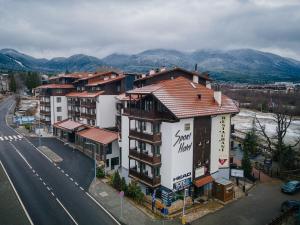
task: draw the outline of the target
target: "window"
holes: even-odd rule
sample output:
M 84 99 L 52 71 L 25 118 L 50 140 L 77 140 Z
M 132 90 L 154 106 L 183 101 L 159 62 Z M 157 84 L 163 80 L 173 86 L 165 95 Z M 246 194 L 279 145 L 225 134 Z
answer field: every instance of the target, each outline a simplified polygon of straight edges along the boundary
M 106 159 L 106 167 L 109 167 L 109 159 Z
M 109 143 L 106 149 L 106 154 L 112 154 L 112 143 Z
M 62 110 L 62 108 L 61 107 L 57 107 L 57 112 L 61 112 Z
M 113 157 L 115 158 L 111 158 L 111 169 L 114 169 L 115 165 L 119 165 L 119 157 Z
M 57 97 L 56 99 L 57 103 L 60 103 L 61 101 L 61 97 Z
M 62 120 L 62 116 L 57 116 L 57 121 L 61 121 Z

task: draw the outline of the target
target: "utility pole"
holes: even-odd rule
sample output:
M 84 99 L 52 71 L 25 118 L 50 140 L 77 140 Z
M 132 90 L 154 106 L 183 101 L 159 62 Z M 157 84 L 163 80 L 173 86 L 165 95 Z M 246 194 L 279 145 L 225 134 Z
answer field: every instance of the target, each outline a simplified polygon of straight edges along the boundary
M 184 198 L 183 203 L 182 218 L 182 224 L 185 224 L 186 223 L 185 218 L 185 203 L 186 197 L 188 190 L 189 189 L 184 189 Z
M 39 113 L 39 147 L 41 147 L 41 116 Z

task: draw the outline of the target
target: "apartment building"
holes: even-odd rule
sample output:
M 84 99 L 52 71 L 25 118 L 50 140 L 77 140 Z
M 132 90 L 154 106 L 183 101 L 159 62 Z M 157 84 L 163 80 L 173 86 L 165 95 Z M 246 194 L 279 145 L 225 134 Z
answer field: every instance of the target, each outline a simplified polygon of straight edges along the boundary
M 43 123 L 48 129 L 55 123 L 66 119 L 68 115 L 66 110 L 67 104 L 66 94 L 74 90 L 74 86 L 71 84 L 46 84 L 48 85 L 43 85 L 36 88 L 39 90 L 40 106 L 40 117 L 41 123 Z
M 87 125 L 103 128 L 110 128 L 115 127 L 116 121 L 116 111 L 115 107 L 116 101 L 115 97 L 124 92 L 125 90 L 124 80 L 125 76 L 114 72 L 97 72 L 93 73 L 85 73 L 63 74 L 49 78 L 49 84 L 43 85 L 36 88 L 36 93 L 39 93 L 40 99 L 40 104 L 41 122 L 50 128 L 56 122 L 64 120 L 68 118 Z
M 166 202 L 170 202 L 174 194 L 188 188 L 190 195 L 201 195 L 209 193 L 212 188 L 213 179 L 224 178 L 229 179 L 229 152 L 230 126 L 231 116 L 240 111 L 234 101 L 223 95 L 218 91 L 213 91 L 207 83 L 208 79 L 198 76 L 198 81 L 190 74 L 186 76 L 169 77 L 165 80 L 137 88 L 127 92 L 127 96 L 119 97 L 123 104 L 123 109 L 121 129 L 122 141 L 122 176 L 139 181 L 145 193 L 151 193 L 155 188 L 162 196 L 168 196 Z

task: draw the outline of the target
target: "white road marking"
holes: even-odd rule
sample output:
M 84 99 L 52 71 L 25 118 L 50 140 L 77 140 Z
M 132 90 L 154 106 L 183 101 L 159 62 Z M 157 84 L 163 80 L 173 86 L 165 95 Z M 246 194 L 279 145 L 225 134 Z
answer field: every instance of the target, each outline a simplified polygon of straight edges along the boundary
M 21 139 L 22 139 L 22 136 L 21 135 L 17 135 L 18 138 Z
M 24 205 L 17 192 L 7 172 L 4 166 L 1 161 L 0 159 L 0 163 L 10 183 L 10 184 L 12 187 L 17 197 L 19 202 L 20 202 L 21 206 L 23 209 L 31 225 L 34 225 Z
M 14 135 L 13 134 L 13 138 L 16 140 L 18 140 L 18 137 Z
M 53 192 L 51 192 L 51 195 L 54 197 L 55 196 Z
M 80 188 L 83 192 L 85 190 L 80 186 Z
M 60 167 L 58 166 L 57 167 L 60 171 Z
M 40 176 L 39 180 L 42 181 L 42 178 Z
M 78 184 L 79 183 L 75 182 L 75 185 L 78 186 Z
M 8 137 L 11 141 L 13 139 L 12 136 L 8 136 Z
M 64 174 L 68 177 L 70 175 L 66 174 Z
M 8 140 L 8 137 L 6 136 L 3 137 L 5 138 L 3 139 Z
M 19 151 L 15 146 L 14 144 L 10 143 L 11 145 L 21 157 L 29 167 L 31 170 L 32 168 L 32 167 L 28 162 L 26 159 Z
M 47 190 L 50 191 L 50 189 L 47 185 Z
M 0 140 L 3 141 L 4 140 L 3 137 L 0 137 Z
M 70 178 L 71 181 L 73 181 L 73 178 Z
M 43 182 L 43 185 L 46 186 L 46 184 L 47 183 Z
M 90 199 L 91 199 L 103 210 L 117 223 L 115 224 L 121 225 L 116 218 L 112 216 L 112 214 L 103 207 L 98 201 L 87 192 L 85 192 Z
M 64 170 L 61 170 L 62 173 L 64 173 Z
M 35 173 L 35 171 L 36 170 L 32 169 L 32 172 Z
M 64 206 L 59 200 L 57 197 L 56 200 L 64 210 L 74 223 L 74 224 L 78 225 L 78 224 L 72 216 Z

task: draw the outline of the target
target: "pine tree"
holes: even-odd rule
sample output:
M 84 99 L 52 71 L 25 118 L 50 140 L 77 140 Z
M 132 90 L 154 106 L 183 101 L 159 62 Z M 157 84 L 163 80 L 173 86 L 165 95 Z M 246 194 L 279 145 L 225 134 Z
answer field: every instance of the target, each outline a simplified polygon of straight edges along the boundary
M 252 167 L 251 162 L 249 156 L 248 150 L 244 149 L 242 161 L 242 167 L 244 171 L 244 176 L 246 177 L 251 175 L 252 171 Z

